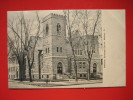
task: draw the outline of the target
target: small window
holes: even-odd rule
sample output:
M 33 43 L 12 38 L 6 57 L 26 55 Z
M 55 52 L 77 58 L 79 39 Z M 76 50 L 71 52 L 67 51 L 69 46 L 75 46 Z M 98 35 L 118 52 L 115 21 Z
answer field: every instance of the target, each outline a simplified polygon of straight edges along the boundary
M 57 33 L 60 33 L 61 31 L 61 26 L 58 22 L 57 27 Z
M 49 78 L 49 75 L 47 75 L 47 78 Z
M 84 74 L 84 77 L 86 77 L 86 74 Z
M 80 74 L 80 77 L 82 77 L 82 74 Z
M 43 79 L 43 74 L 42 77 Z
M 46 49 L 46 54 L 47 52 L 47 47 Z
M 60 47 L 60 52 L 62 52 L 62 47 Z
M 50 52 L 49 48 L 46 48 L 46 53 L 49 53 Z
M 57 47 L 57 52 L 62 52 L 62 47 Z
M 79 68 L 82 68 L 82 62 L 79 62 Z
M 80 50 L 80 55 L 82 55 L 82 50 Z
M 93 45 L 93 53 L 95 53 L 95 45 Z
M 83 62 L 83 68 L 87 67 L 85 66 L 85 62 Z
M 79 55 L 79 50 L 77 50 L 77 55 Z
M 49 28 L 48 24 L 46 24 L 46 34 L 48 34 Z
M 49 52 L 49 47 L 48 49 L 48 54 Z
M 57 51 L 58 53 L 59 49 L 57 46 Z
M 101 59 L 101 66 L 103 63 L 103 59 Z

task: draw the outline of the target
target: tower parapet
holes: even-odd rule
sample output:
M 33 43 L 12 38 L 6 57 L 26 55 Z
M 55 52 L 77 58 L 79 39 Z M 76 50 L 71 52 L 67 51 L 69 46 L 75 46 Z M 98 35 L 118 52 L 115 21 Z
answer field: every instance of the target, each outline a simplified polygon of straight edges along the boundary
M 62 20 L 66 20 L 66 16 L 53 13 L 50 14 L 43 18 L 42 23 L 46 21 L 51 18 L 62 19 Z

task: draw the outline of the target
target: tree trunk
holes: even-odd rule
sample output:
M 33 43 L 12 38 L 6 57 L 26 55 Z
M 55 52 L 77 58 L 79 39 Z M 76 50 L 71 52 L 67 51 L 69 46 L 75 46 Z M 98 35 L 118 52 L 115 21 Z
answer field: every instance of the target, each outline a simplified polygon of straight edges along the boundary
M 91 64 L 89 60 L 88 62 L 89 66 L 88 64 L 87 76 L 87 80 L 90 80 L 91 77 L 89 76 L 91 76 L 91 72 L 90 67 L 91 69 Z
M 19 80 L 22 81 L 23 81 L 22 74 L 22 65 L 19 65 Z
M 76 60 L 74 60 L 74 64 L 75 70 L 75 81 L 78 81 L 77 72 L 77 67 Z
M 41 79 L 41 69 L 40 60 L 40 56 L 39 59 L 39 70 L 38 68 L 39 72 L 39 79 Z
M 41 61 L 40 56 L 41 58 L 41 52 L 43 51 L 39 51 L 38 58 L 38 69 L 39 75 L 39 79 L 41 79 Z
M 77 68 L 76 57 L 74 52 L 74 48 L 72 47 L 72 43 L 71 45 L 73 54 L 74 59 L 74 63 L 75 75 L 75 81 L 78 81 L 77 72 Z
M 23 66 L 24 68 L 23 64 L 24 66 L 22 59 L 19 59 L 18 63 L 19 65 L 19 80 L 22 81 L 23 81 Z
M 31 67 L 29 65 L 29 81 L 32 82 L 32 76 L 31 71 Z

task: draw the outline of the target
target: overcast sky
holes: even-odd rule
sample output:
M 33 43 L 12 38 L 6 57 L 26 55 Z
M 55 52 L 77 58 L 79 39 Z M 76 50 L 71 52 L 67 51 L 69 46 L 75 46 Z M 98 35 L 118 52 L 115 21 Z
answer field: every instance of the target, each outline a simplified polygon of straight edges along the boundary
M 42 18 L 50 14 L 50 13 L 61 14 L 59 15 L 64 15 L 63 10 L 38 10 L 39 16 Z M 34 10 L 32 11 L 23 11 L 25 16 L 26 17 L 28 17 L 26 18 L 33 16 L 31 17 L 35 17 L 35 11 Z M 11 18 L 16 17 L 17 13 L 22 12 L 20 11 L 8 11 L 8 18 Z
M 38 12 L 38 14 L 40 18 L 41 19 L 50 14 L 53 13 L 61 15 L 64 15 L 63 10 L 37 10 Z M 32 10 L 30 11 L 23 11 L 23 12 L 26 19 L 32 19 L 36 18 L 36 10 Z M 18 19 L 17 15 L 21 15 L 20 14 L 22 11 L 10 11 L 6 12 L 8 13 L 8 21 L 11 20 L 15 19 L 15 21 L 17 17 Z M 33 35 L 34 35 L 34 32 L 30 33 Z M 42 28 L 41 29 L 42 31 Z M 42 35 L 42 34 L 41 33 L 41 35 Z
M 61 15 L 65 15 L 64 14 L 63 10 L 37 10 L 38 12 L 38 14 L 40 18 L 41 19 L 48 15 L 52 13 Z M 6 12 L 8 13 L 8 22 L 10 20 L 14 20 L 14 21 L 18 19 L 18 17 L 21 13 L 22 11 L 10 11 Z M 32 10 L 28 11 L 23 11 L 25 17 L 27 19 L 36 19 L 36 10 Z M 96 17 L 93 15 L 97 14 L 94 12 L 97 10 L 91 10 L 91 14 L 90 19 L 92 15 L 93 18 L 93 16 Z M 81 31 L 83 31 L 81 26 L 80 32 Z M 72 19 L 69 15 L 69 19 L 70 18 L 73 20 L 73 16 Z M 34 32 L 30 33 L 33 35 L 34 35 Z M 90 24 L 89 24 L 90 27 L 92 25 Z M 76 22 L 75 25 L 77 26 Z M 73 21 L 69 20 L 72 22 L 73 22 Z M 93 19 L 92 21 L 94 22 Z M 91 23 L 91 21 L 89 22 Z M 34 24 L 36 24 L 35 22 Z M 42 31 L 42 28 L 41 29 Z

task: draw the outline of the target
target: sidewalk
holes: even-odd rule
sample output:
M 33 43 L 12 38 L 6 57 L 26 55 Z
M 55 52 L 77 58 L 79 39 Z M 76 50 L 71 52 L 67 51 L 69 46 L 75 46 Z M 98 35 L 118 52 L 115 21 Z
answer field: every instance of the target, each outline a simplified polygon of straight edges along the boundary
M 65 81 L 55 82 L 51 82 L 45 83 L 47 82 L 42 82 L 32 81 L 34 82 L 25 81 L 21 82 L 17 81 L 11 81 L 10 83 L 14 84 L 12 83 L 18 84 L 17 87 L 17 89 L 20 85 L 20 88 L 24 86 L 26 86 L 27 89 L 27 87 L 30 88 L 41 88 L 45 87 L 43 88 L 48 87 L 46 88 L 53 87 L 68 86 L 83 85 L 89 84 L 93 84 L 102 83 L 102 80 L 79 80 L 76 82 L 75 80 L 71 80 L 69 81 Z

